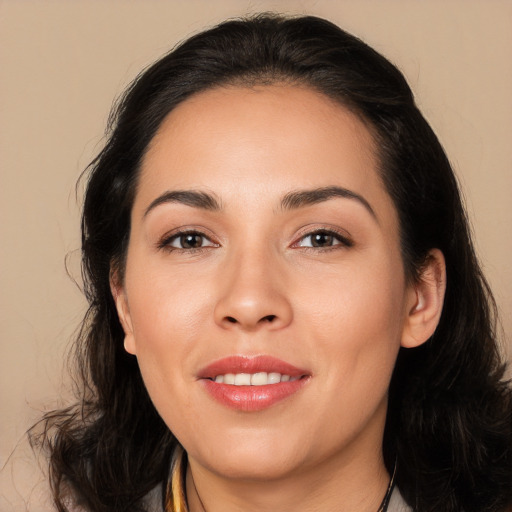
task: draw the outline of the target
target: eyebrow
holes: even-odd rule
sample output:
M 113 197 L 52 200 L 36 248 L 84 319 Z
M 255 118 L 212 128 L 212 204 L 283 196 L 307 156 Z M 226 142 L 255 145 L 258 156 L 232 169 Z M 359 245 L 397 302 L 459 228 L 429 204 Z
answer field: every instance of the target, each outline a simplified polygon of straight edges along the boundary
M 285 195 L 281 202 L 281 208 L 285 210 L 291 210 L 324 202 L 334 198 L 342 198 L 354 200 L 362 204 L 375 220 L 378 220 L 377 216 L 370 204 L 364 197 L 348 189 L 335 186 L 319 188 L 308 190 L 303 190 L 293 191 Z
M 205 192 L 190 190 L 181 190 L 179 191 L 168 191 L 155 199 L 144 212 L 144 218 L 148 215 L 151 210 L 164 203 L 180 203 L 189 206 L 211 211 L 220 211 L 222 207 L 219 201 L 212 195 Z
M 331 186 L 314 189 L 293 191 L 286 194 L 282 199 L 280 205 L 282 210 L 293 210 L 327 201 L 334 198 L 342 198 L 354 200 L 362 204 L 375 220 L 378 220 L 376 215 L 373 209 L 367 200 L 362 196 L 348 189 L 336 186 Z M 179 203 L 192 207 L 212 211 L 222 211 L 222 206 L 219 200 L 213 195 L 205 192 L 192 190 L 179 190 L 177 191 L 167 191 L 155 199 L 151 203 L 145 211 L 143 216 L 146 217 L 153 209 L 162 204 L 169 203 Z

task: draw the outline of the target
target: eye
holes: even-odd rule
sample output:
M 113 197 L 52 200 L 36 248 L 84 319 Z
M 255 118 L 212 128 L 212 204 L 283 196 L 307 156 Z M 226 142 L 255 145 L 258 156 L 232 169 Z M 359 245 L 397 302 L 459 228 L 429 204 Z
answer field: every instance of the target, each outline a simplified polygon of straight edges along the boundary
M 345 237 L 332 231 L 326 230 L 318 230 L 302 237 L 295 245 L 299 247 L 320 248 L 327 248 L 341 245 L 349 247 L 353 245 L 351 241 Z
M 207 247 L 217 247 L 218 245 L 211 241 L 207 236 L 202 233 L 193 231 L 182 232 L 166 238 L 159 244 L 161 248 L 166 248 L 172 250 L 176 249 L 181 250 L 195 250 Z

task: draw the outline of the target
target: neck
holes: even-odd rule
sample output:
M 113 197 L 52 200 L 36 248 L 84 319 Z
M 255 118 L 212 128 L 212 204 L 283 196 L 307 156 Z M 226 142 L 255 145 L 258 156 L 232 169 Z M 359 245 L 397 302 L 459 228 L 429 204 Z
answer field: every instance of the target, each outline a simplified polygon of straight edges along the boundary
M 213 473 L 191 460 L 187 470 L 186 486 L 189 508 L 189 512 L 238 512 L 242 510 L 246 512 L 290 512 L 298 510 L 302 512 L 355 512 L 377 512 L 388 487 L 390 477 L 384 465 L 382 456 L 372 461 L 358 457 L 341 464 L 338 457 L 333 457 L 324 463 L 322 469 L 314 468 L 301 470 L 274 480 L 245 480 L 227 479 Z

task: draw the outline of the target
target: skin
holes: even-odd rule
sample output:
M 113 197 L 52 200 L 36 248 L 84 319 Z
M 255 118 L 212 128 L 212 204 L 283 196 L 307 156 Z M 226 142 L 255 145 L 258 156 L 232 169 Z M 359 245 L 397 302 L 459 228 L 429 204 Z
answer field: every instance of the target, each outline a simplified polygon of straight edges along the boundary
M 406 280 L 399 244 L 397 212 L 376 171 L 378 164 L 373 138 L 364 123 L 347 109 L 314 91 L 288 84 L 249 88 L 226 87 L 203 92 L 179 105 L 164 121 L 144 158 L 134 206 L 124 282 L 111 285 L 125 333 L 125 349 L 136 356 L 148 391 L 161 416 L 188 452 L 187 494 L 191 512 L 268 511 L 376 511 L 390 481 L 381 456 L 389 383 L 399 347 L 420 345 L 432 334 L 440 315 L 444 288 L 444 266 L 441 252 L 433 250 L 421 280 L 414 284 Z M 198 372 L 214 360 L 233 355 L 271 355 L 308 371 L 309 379 L 299 392 L 259 412 L 235 411 L 211 399 L 197 378 Z M 282 198 L 291 192 L 339 186 L 365 199 L 336 197 L 291 209 L 282 207 Z M 222 207 L 218 212 L 169 200 L 153 205 L 163 193 L 188 190 L 211 193 Z M 184 248 L 176 230 L 200 232 L 197 249 Z M 311 233 L 326 231 L 337 233 L 320 247 L 312 247 Z

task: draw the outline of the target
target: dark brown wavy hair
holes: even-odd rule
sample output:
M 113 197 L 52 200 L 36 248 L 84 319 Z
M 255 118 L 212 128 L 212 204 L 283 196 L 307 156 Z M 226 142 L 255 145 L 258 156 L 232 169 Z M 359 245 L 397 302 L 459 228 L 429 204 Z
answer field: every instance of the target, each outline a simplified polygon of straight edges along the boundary
M 152 405 L 135 359 L 123 350 L 123 333 L 108 283 L 113 271 L 122 278 L 130 228 L 130 214 L 136 190 L 141 160 L 163 119 L 180 103 L 202 91 L 225 85 L 251 86 L 259 84 L 285 83 L 306 86 L 337 101 L 362 118 L 372 132 L 379 150 L 380 174 L 399 214 L 402 253 L 408 279 L 416 279 L 430 249 L 441 249 L 447 264 L 447 288 L 442 316 L 434 336 L 419 348 L 401 349 L 392 380 L 383 450 L 388 471 L 397 459 L 396 481 L 403 496 L 415 512 L 503 512 L 512 502 L 512 402 L 510 385 L 503 380 L 504 368 L 497 349 L 495 303 L 476 259 L 465 213 L 454 174 L 438 139 L 414 103 L 413 95 L 402 74 L 385 58 L 358 39 L 325 20 L 314 17 L 288 18 L 267 14 L 227 22 L 187 39 L 136 78 L 114 109 L 109 122 L 106 146 L 88 168 L 88 181 L 82 216 L 82 248 L 84 288 L 90 306 L 76 342 L 80 401 L 75 406 L 47 414 L 42 421 L 43 433 L 36 439 L 49 451 L 50 480 L 57 509 L 64 512 L 72 503 L 94 512 L 146 511 L 145 496 L 160 485 L 163 508 L 168 501 L 171 460 L 179 445 Z

